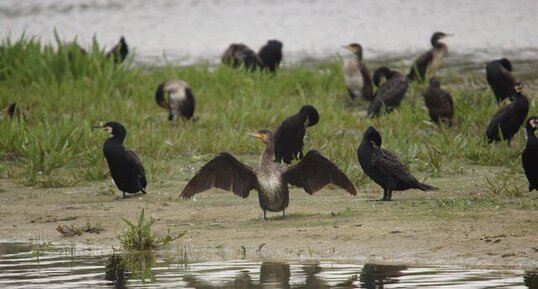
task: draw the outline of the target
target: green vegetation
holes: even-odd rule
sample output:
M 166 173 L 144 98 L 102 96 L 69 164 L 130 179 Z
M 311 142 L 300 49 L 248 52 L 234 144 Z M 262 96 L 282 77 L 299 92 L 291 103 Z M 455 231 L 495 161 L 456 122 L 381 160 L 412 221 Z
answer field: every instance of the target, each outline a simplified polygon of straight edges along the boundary
M 194 162 L 206 160 L 222 150 L 238 155 L 257 155 L 262 147 L 247 134 L 261 128 L 273 129 L 286 117 L 296 112 L 304 104 L 311 103 L 320 110 L 321 121 L 307 132 L 306 149 L 315 148 L 336 162 L 358 186 L 368 182 L 357 164 L 356 150 L 366 126 L 374 125 L 384 137 L 384 146 L 393 151 L 419 175 L 435 177 L 455 173 L 464 165 L 503 166 L 516 173 L 522 173 L 519 157 L 524 145 L 524 132 L 520 131 L 509 148 L 506 144 L 488 145 L 484 139 L 485 129 L 491 116 L 498 108 L 482 74 L 448 72 L 440 78 L 444 88 L 450 91 L 456 102 L 454 128 L 437 128 L 430 121 L 421 95 L 424 85 L 412 84 L 401 108 L 393 113 L 376 119 L 365 118 L 364 107 L 350 103 L 344 85 L 341 63 L 338 59 L 328 62 L 284 67 L 276 76 L 235 70 L 224 66 L 213 67 L 206 64 L 185 67 L 135 67 L 128 61 L 119 66 L 104 57 L 98 44 L 94 43 L 88 54 L 82 53 L 76 45 L 57 42 L 55 46 L 45 45 L 30 37 L 23 36 L 15 41 L 3 40 L 0 51 L 0 109 L 15 101 L 27 115 L 27 120 L 10 120 L 6 117 L 0 120 L 0 177 L 10 177 L 28 186 L 59 187 L 108 178 L 107 169 L 101 150 L 106 134 L 90 130 L 92 125 L 111 120 L 122 122 L 128 130 L 126 145 L 136 151 L 146 166 L 150 183 L 166 178 L 171 172 L 170 160 L 174 158 L 180 167 L 189 168 Z M 168 123 L 165 112 L 154 103 L 154 91 L 159 83 L 171 77 L 186 80 L 193 89 L 197 103 L 195 114 L 199 117 L 199 121 Z M 535 93 L 527 87 L 525 93 L 532 98 Z M 180 177 L 186 181 L 191 175 L 190 171 Z M 537 112 L 533 101 L 530 114 Z
M 105 230 L 104 229 L 99 223 L 94 225 L 93 225 L 88 222 L 87 221 L 86 225 L 81 226 L 72 224 L 68 226 L 69 225 L 58 225 L 56 229 L 58 232 L 65 236 L 71 237 L 72 236 L 78 236 L 83 235 L 81 234 L 85 232 L 88 233 L 93 233 L 98 234 Z

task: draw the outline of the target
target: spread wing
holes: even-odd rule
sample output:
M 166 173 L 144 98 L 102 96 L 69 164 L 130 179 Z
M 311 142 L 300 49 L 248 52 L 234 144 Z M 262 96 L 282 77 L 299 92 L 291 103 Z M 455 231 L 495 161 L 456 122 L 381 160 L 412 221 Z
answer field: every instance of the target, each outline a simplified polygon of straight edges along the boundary
M 292 166 L 285 172 L 284 176 L 287 182 L 293 185 L 303 188 L 307 193 L 312 194 L 316 192 L 325 186 L 330 183 L 334 184 L 344 189 L 353 195 L 356 195 L 356 190 L 351 182 L 343 172 L 333 163 L 318 152 L 314 150 L 310 150 L 300 162 Z
M 389 175 L 403 182 L 408 183 L 413 183 L 417 181 L 412 175 L 407 167 L 399 160 L 397 156 L 386 150 L 379 148 L 375 148 L 374 152 L 372 155 L 371 165 L 385 175 Z
M 223 152 L 205 164 L 187 184 L 181 193 L 181 197 L 185 199 L 189 199 L 195 194 L 203 192 L 212 188 L 219 188 L 233 193 L 243 198 L 248 197 L 250 190 L 257 188 L 257 178 L 251 167 L 245 165 L 228 153 Z
M 144 188 L 147 186 L 147 182 L 145 174 L 145 170 L 140 159 L 133 151 L 129 150 L 127 150 L 127 160 L 133 169 L 134 169 L 138 176 L 142 188 Z

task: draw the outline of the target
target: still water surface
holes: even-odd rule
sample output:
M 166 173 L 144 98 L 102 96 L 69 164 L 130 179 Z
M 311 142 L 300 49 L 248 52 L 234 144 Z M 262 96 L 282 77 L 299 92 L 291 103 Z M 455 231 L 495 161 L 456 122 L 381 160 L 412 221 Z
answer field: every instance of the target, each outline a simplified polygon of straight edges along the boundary
M 42 247 L 21 243 L 0 243 L 0 288 L 422 288 L 538 288 L 538 272 L 527 272 L 519 270 L 492 270 L 463 268 L 453 266 L 431 267 L 412 267 L 399 265 L 354 264 L 320 260 L 304 262 L 298 261 L 277 262 L 273 261 L 226 261 L 184 262 L 172 257 L 151 259 L 142 265 L 136 261 L 128 265 L 121 263 L 120 257 L 90 253 L 73 248 L 57 247 Z

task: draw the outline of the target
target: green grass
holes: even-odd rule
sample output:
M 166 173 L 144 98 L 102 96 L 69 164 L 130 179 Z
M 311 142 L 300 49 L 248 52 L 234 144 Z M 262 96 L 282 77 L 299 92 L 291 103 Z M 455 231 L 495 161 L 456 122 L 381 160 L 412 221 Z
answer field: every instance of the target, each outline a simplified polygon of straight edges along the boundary
M 190 168 L 192 156 L 208 159 L 220 151 L 227 151 L 239 156 L 260 154 L 261 145 L 247 134 L 262 128 L 275 129 L 284 118 L 295 113 L 303 104 L 312 104 L 320 110 L 321 121 L 307 132 L 306 149 L 315 148 L 337 163 L 358 186 L 367 182 L 357 163 L 356 150 L 366 126 L 373 125 L 380 131 L 386 148 L 397 153 L 404 162 L 423 177 L 451 174 L 464 165 L 503 166 L 517 173 L 522 173 L 519 157 L 525 141 L 522 129 L 509 147 L 505 144 L 489 145 L 484 139 L 485 129 L 491 116 L 498 108 L 483 74 L 457 74 L 445 70 L 440 79 L 444 88 L 451 92 L 456 103 L 454 126 L 449 129 L 438 128 L 430 122 L 422 97 L 423 85 L 413 83 L 399 111 L 376 119 L 366 119 L 363 106 L 350 105 L 344 84 L 341 62 L 337 59 L 327 62 L 286 66 L 275 76 L 263 73 L 250 73 L 222 66 L 214 67 L 204 64 L 185 67 L 134 67 L 130 60 L 118 66 L 105 58 L 96 41 L 88 54 L 82 54 L 75 45 L 57 42 L 55 46 L 44 45 L 35 39 L 24 35 L 14 41 L 7 39 L 2 42 L 0 52 L 0 108 L 16 101 L 27 115 L 27 120 L 0 119 L 0 176 L 12 178 L 27 186 L 59 187 L 108 178 L 101 147 L 107 135 L 100 131 L 92 131 L 91 126 L 103 121 L 120 121 L 128 130 L 126 145 L 137 152 L 147 168 L 150 183 L 164 179 L 171 173 L 170 159 L 178 160 L 177 166 Z M 154 102 L 154 92 L 159 83 L 172 77 L 186 80 L 193 89 L 196 99 L 198 121 L 168 123 L 165 112 Z M 537 113 L 533 100 L 529 114 Z M 535 93 L 528 88 L 526 94 L 533 99 Z

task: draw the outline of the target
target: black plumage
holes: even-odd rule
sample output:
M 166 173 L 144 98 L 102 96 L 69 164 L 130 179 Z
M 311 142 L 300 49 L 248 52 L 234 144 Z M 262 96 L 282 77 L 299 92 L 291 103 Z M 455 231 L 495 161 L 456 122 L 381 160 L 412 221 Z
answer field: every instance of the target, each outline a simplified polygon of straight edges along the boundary
M 362 169 L 372 180 L 384 189 L 383 201 L 391 201 L 393 190 L 400 191 L 414 188 L 426 191 L 437 190 L 437 188 L 420 182 L 411 174 L 409 170 L 393 153 L 381 148 L 382 142 L 380 134 L 374 127 L 370 126 L 367 129 L 357 151 L 358 159 Z
M 265 129 L 258 132 L 254 135 L 264 143 L 264 149 L 260 157 L 259 166 L 253 169 L 234 158 L 231 154 L 224 152 L 205 164 L 187 184 L 181 194 L 182 198 L 188 199 L 197 194 L 213 188 L 218 188 L 229 191 L 243 198 L 247 198 L 251 190 L 257 190 L 260 206 L 263 211 L 263 218 L 266 219 L 266 211 L 277 212 L 282 211 L 285 217 L 285 210 L 289 202 L 288 183 L 302 188 L 311 195 L 330 183 L 335 184 L 355 196 L 356 191 L 353 185 L 343 172 L 338 169 L 335 164 L 314 150 L 309 151 L 301 161 L 291 166 L 273 162 L 273 136 L 270 131 Z
M 129 49 L 125 39 L 122 35 L 118 43 L 107 52 L 105 56 L 108 58 L 112 57 L 115 63 L 120 63 L 124 61 L 127 56 L 129 52 Z
M 310 105 L 306 105 L 301 107 L 300 111 L 298 113 L 287 118 L 281 123 L 275 132 L 274 137 L 274 145 L 275 161 L 290 164 L 292 160 L 299 160 L 303 158 L 303 139 L 305 135 L 306 128 L 317 124 L 319 120 L 319 114 L 315 107 Z
M 155 94 L 155 98 L 158 105 L 168 110 L 169 113 L 168 120 L 171 121 L 180 117 L 184 120 L 190 119 L 193 117 L 195 108 L 195 100 L 193 92 L 187 83 L 181 80 L 172 79 L 165 81 L 158 86 Z
M 120 191 L 122 191 L 124 198 L 127 192 L 129 194 L 133 194 L 139 192 L 146 193 L 145 189 L 147 184 L 145 173 L 145 170 L 138 156 L 132 151 L 125 148 L 123 144 L 126 136 L 126 129 L 120 123 L 114 122 L 109 122 L 103 125 L 95 126 L 93 128 L 99 128 L 107 131 L 113 136 L 106 140 L 103 146 L 103 151 L 113 180 Z
M 515 77 L 512 74 L 512 65 L 510 61 L 505 58 L 501 58 L 503 59 L 494 60 L 486 64 L 486 78 L 488 83 L 493 91 L 497 101 L 498 102 L 511 97 L 515 92 L 514 88 L 516 81 Z
M 282 51 L 283 43 L 277 40 L 270 40 L 258 51 L 258 55 L 262 62 L 262 69 L 268 69 L 271 73 L 275 73 L 279 67 L 283 57 Z
M 486 135 L 489 143 L 496 141 L 506 140 L 509 145 L 513 136 L 517 133 L 527 117 L 529 109 L 529 102 L 526 96 L 522 94 L 523 85 L 520 83 L 516 83 L 515 88 L 515 92 L 512 96 L 513 102 L 499 109 L 492 118 L 486 130 Z
M 367 110 L 367 115 L 373 117 L 378 116 L 383 111 L 390 111 L 399 106 L 405 95 L 408 89 L 408 81 L 400 72 L 384 67 L 380 67 L 374 71 L 374 83 L 378 88 L 375 94 L 375 97 L 371 103 Z M 381 77 L 385 77 L 386 81 L 380 85 Z
M 451 35 L 441 32 L 435 32 L 432 36 L 430 41 L 432 46 L 432 48 L 417 58 L 411 67 L 407 76 L 408 80 L 418 80 L 420 83 L 434 76 L 435 73 L 442 63 L 442 59 L 446 54 L 448 50 L 447 45 L 439 41 L 440 40 Z
M 352 100 L 359 98 L 368 101 L 372 101 L 374 97 L 373 92 L 372 81 L 369 70 L 363 62 L 363 50 L 361 45 L 357 43 L 352 43 L 344 47 L 353 53 L 345 59 L 344 68 L 344 74 L 346 87 Z
M 428 109 L 431 120 L 437 124 L 443 122 L 449 128 L 452 124 L 452 119 L 454 112 L 454 105 L 452 97 L 447 91 L 441 88 L 439 80 L 435 78 L 431 78 L 428 86 L 423 94 L 425 100 L 425 104 Z
M 526 122 L 527 142 L 526 146 L 523 152 L 521 157 L 524 170 L 529 183 L 529 191 L 536 190 L 538 191 L 538 139 L 535 133 L 538 126 L 538 116 L 533 116 L 528 118 Z
M 251 71 L 261 68 L 263 64 L 261 59 L 259 57 L 253 50 L 244 44 L 240 43 L 234 43 L 227 48 L 223 54 L 221 59 L 223 64 L 231 66 L 235 68 L 243 67 L 248 70 Z

